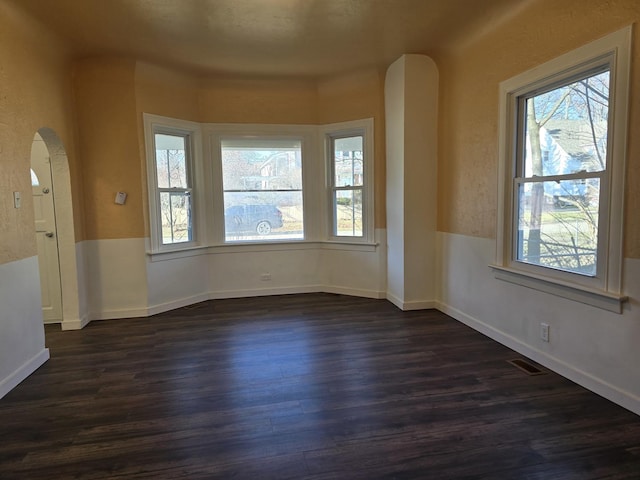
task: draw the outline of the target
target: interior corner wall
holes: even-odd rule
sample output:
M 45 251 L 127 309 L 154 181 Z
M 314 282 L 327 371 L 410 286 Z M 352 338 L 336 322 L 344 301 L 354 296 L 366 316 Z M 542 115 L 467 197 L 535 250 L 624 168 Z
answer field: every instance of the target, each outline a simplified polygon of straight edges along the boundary
M 139 128 L 135 87 L 136 63 L 132 60 L 100 57 L 82 60 L 74 64 L 74 90 L 80 152 L 82 157 L 84 178 L 84 208 L 86 239 L 79 247 L 83 257 L 81 261 L 86 275 L 86 291 L 89 320 L 105 318 L 118 318 L 147 315 L 147 292 L 145 236 L 145 208 L 143 170 L 141 166 Z M 127 193 L 126 203 L 122 206 L 115 203 L 115 194 L 120 191 Z
M 401 308 L 405 298 L 404 289 L 405 267 L 404 254 L 404 205 L 405 201 L 404 188 L 405 179 L 404 144 L 404 121 L 405 97 L 404 78 L 405 58 L 401 57 L 388 68 L 385 80 L 385 112 L 386 134 L 386 188 L 387 262 L 387 296 L 395 304 Z
M 0 70 L 0 193 L 0 223 L 2 230 L 0 243 L 0 398 L 47 360 L 49 353 L 45 346 L 31 184 L 30 179 L 30 155 L 34 134 L 43 127 L 51 128 L 60 136 L 71 155 L 72 169 L 77 167 L 73 153 L 75 149 L 68 53 L 60 41 L 16 6 L 5 2 L 0 2 L 0 56 L 2 63 Z M 19 208 L 15 207 L 13 192 L 20 192 L 22 201 Z
M 74 67 L 74 90 L 80 152 L 83 161 L 84 183 L 85 226 L 87 240 L 134 238 L 144 238 L 144 223 L 142 193 L 143 180 L 140 165 L 138 129 L 135 89 L 135 61 L 99 57 L 77 62 Z M 128 195 L 125 205 L 116 205 L 114 199 L 117 191 L 125 191 Z
M 385 84 L 385 99 L 387 163 L 386 169 L 387 237 L 388 250 L 387 259 L 387 297 L 399 307 L 406 310 L 434 307 L 437 298 L 438 272 L 436 251 L 437 205 L 437 129 L 438 107 L 438 69 L 431 58 L 420 55 L 404 55 L 390 66 L 387 72 Z

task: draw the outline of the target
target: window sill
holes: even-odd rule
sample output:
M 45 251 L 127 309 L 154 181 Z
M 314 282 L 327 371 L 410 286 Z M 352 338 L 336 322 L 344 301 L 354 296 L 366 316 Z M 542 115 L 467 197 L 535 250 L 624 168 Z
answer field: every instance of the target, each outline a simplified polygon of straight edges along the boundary
M 360 251 L 371 252 L 376 251 L 377 247 L 379 246 L 379 242 L 375 242 L 340 240 L 333 239 L 331 240 L 326 240 L 322 242 L 318 242 L 322 249 L 333 250 L 339 250 Z
M 627 301 L 628 297 L 600 290 L 596 290 L 550 278 L 524 272 L 510 268 L 496 265 L 490 265 L 494 272 L 495 278 L 515 284 L 558 296 L 592 306 L 616 313 L 621 314 L 623 303 Z
M 196 246 L 192 246 L 177 248 L 173 248 L 169 250 L 151 251 L 147 251 L 146 253 L 150 260 L 152 262 L 169 260 L 194 256 L 206 254 L 208 247 L 200 245 Z
M 235 243 L 207 246 L 202 246 L 188 247 L 166 251 L 148 251 L 147 254 L 152 262 L 169 260 L 200 255 L 214 254 L 238 253 L 304 250 L 320 249 L 329 250 L 339 250 L 369 252 L 375 252 L 380 243 L 371 243 L 340 241 L 301 241 L 289 241 L 262 243 L 257 242 Z

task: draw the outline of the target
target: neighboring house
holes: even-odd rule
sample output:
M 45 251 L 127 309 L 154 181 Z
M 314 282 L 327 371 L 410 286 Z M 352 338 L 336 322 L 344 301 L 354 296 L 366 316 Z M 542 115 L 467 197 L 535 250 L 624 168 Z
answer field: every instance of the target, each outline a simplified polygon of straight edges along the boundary
M 543 175 L 555 175 L 575 173 L 582 171 L 593 171 L 598 169 L 601 161 L 593 141 L 594 133 L 599 142 L 606 142 L 606 122 L 599 122 L 594 125 L 593 131 L 589 122 L 577 120 L 564 120 L 550 119 L 540 130 L 543 170 Z M 550 184 L 545 182 L 545 193 L 548 199 L 553 201 L 554 205 L 561 207 L 578 202 L 587 205 L 597 197 L 598 189 L 597 184 L 576 180 L 577 181 Z

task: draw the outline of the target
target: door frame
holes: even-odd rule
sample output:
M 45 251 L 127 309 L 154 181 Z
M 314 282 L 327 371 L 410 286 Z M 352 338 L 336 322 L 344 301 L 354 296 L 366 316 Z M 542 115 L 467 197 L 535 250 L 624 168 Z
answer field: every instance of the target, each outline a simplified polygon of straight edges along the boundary
M 50 156 L 42 137 L 36 132 L 31 150 L 32 197 L 34 202 L 35 224 L 35 229 L 38 242 L 38 261 L 42 294 L 42 304 L 43 320 L 45 324 L 58 324 L 62 322 L 62 292 L 60 276 L 60 264 L 56 218 L 55 213 L 55 190 L 53 185 Z M 39 203 L 40 207 L 35 209 L 36 203 Z M 38 181 L 33 184 L 34 178 Z
M 73 330 L 80 329 L 88 323 L 87 310 L 82 308 L 81 295 L 79 289 L 79 278 L 84 278 L 82 262 L 83 256 L 78 254 L 75 238 L 71 184 L 68 158 L 63 143 L 54 130 L 43 126 L 37 132 L 42 138 L 49 152 L 54 198 L 54 206 L 56 214 L 56 220 L 62 296 L 62 330 Z

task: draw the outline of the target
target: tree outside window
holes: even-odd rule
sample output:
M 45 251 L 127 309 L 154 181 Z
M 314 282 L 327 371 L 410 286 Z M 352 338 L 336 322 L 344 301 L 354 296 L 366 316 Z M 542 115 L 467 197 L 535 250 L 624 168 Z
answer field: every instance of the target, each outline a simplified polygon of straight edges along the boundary
M 517 234 L 516 259 L 522 262 L 595 277 L 597 272 L 599 241 L 599 226 L 601 203 L 601 187 L 606 180 L 608 149 L 609 93 L 610 74 L 608 64 L 596 70 L 554 86 L 549 90 L 519 97 L 519 120 L 523 125 L 519 147 L 520 157 L 516 170 Z
M 161 133 L 155 133 L 155 155 L 158 193 L 159 197 L 161 233 L 162 245 L 189 242 L 193 240 L 192 227 L 192 205 L 191 196 L 192 192 L 189 171 L 188 146 L 188 137 Z

